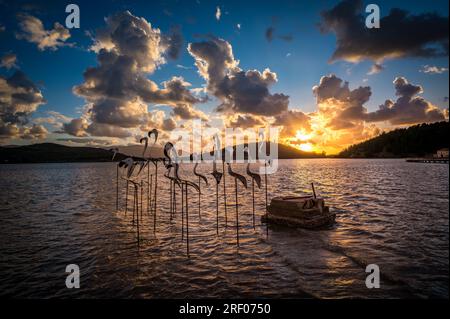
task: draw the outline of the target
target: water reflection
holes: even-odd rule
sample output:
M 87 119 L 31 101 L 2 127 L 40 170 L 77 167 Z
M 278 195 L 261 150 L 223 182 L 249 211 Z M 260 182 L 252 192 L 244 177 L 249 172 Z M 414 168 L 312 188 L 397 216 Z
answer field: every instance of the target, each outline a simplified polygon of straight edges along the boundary
M 202 187 L 201 221 L 197 213 L 198 200 L 193 191 L 190 200 L 190 258 L 186 258 L 186 242 L 181 239 L 181 212 L 170 222 L 169 199 L 169 185 L 160 174 L 157 230 L 153 234 L 153 219 L 146 213 L 145 204 L 141 232 L 142 243 L 137 248 L 135 228 L 131 224 L 131 212 L 124 214 L 124 193 L 120 199 L 121 210 L 115 211 L 115 165 L 111 163 L 79 164 L 1 165 L 0 170 L 0 183 L 2 191 L 0 197 L 0 234 L 1 294 L 22 297 L 181 297 L 306 297 L 311 295 L 324 298 L 349 297 L 448 297 L 448 166 L 407 163 L 401 160 L 344 160 L 316 159 L 280 161 L 279 173 L 269 178 L 269 196 L 282 194 L 291 195 L 310 193 L 309 182 L 314 181 L 318 193 L 326 198 L 327 203 L 337 214 L 337 224 L 330 229 L 318 231 L 295 230 L 271 225 L 268 239 L 259 218 L 264 212 L 264 188 L 255 188 L 257 221 L 257 229 L 253 229 L 251 188 L 239 191 L 240 248 L 236 246 L 235 227 L 232 206 L 228 210 L 228 227 L 225 227 L 223 197 L 219 195 L 220 207 L 220 232 L 216 234 L 215 186 L 210 173 L 212 165 L 200 165 L 198 171 L 210 178 L 210 188 Z M 365 264 L 378 263 L 382 274 L 382 288 L 369 290 L 365 286 Z M 65 265 L 76 262 L 81 268 L 81 290 L 65 289 Z M 227 175 L 227 194 L 234 194 L 234 181 Z M 191 166 L 185 165 L 182 174 L 193 179 Z M 234 165 L 232 169 L 245 176 L 245 165 Z

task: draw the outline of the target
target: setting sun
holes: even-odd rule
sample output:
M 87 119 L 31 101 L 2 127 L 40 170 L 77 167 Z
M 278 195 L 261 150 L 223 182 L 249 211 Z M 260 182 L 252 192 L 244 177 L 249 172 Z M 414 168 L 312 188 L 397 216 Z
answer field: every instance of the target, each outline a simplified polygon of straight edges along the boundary
M 300 144 L 299 149 L 303 151 L 309 152 L 313 151 L 313 145 L 310 143 L 302 143 L 304 144 Z
M 307 141 L 311 139 L 312 135 L 311 133 L 309 134 L 306 133 L 302 130 L 298 130 L 296 134 L 296 138 L 301 141 Z

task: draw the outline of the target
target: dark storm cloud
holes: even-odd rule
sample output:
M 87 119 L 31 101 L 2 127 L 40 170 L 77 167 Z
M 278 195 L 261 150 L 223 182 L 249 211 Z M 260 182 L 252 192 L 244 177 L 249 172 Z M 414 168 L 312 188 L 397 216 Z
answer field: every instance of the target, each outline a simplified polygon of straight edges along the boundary
M 448 56 L 449 22 L 448 17 L 441 16 L 436 13 L 424 13 L 415 15 L 400 9 L 392 9 L 388 15 L 381 18 L 379 29 L 368 29 L 365 25 L 365 17 L 361 0 L 343 0 L 332 9 L 322 12 L 322 20 L 320 26 L 322 32 L 330 32 L 335 33 L 337 40 L 336 49 L 332 56 L 330 61 L 343 60 L 354 62 L 366 59 L 381 61 L 386 58 L 392 58 L 414 56 L 425 57 Z
M 257 115 L 273 116 L 287 110 L 289 102 L 289 96 L 282 94 L 271 94 L 268 88 L 277 81 L 276 73 L 266 69 L 262 72 L 255 70 L 244 71 L 238 67 L 239 61 L 235 60 L 230 43 L 222 39 L 211 37 L 206 41 L 189 44 L 188 49 L 189 53 L 194 57 L 200 74 L 207 82 L 207 91 L 219 99 L 222 103 L 218 106 L 217 110 L 221 112 L 229 112 L 246 113 Z

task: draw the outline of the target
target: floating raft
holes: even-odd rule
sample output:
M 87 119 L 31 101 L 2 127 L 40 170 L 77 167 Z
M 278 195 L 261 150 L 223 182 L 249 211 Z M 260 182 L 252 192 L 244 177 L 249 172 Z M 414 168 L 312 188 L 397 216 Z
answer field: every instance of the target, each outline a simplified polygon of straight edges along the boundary
M 330 213 L 329 207 L 325 205 L 323 198 L 311 196 L 304 196 L 302 197 L 274 197 L 268 207 L 268 215 L 262 217 L 263 222 L 273 223 L 293 227 L 298 227 L 310 229 L 318 228 L 334 224 L 336 215 L 335 213 Z

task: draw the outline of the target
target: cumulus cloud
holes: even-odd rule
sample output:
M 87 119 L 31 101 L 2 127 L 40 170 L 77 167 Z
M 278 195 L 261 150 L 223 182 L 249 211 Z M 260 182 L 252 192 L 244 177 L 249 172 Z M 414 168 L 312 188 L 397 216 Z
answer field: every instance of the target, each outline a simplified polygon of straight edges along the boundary
M 66 133 L 73 136 L 79 137 L 83 137 L 87 136 L 87 134 L 86 130 L 88 126 L 88 122 L 83 118 L 75 118 L 77 119 L 73 119 L 69 122 L 63 124 L 63 131 L 59 133 Z
M 46 102 L 39 88 L 21 71 L 17 71 L 9 77 L 0 76 L 0 120 L 5 123 L 24 125 L 28 123 L 29 117 L 38 107 Z
M 258 116 L 250 115 L 239 115 L 232 117 L 228 122 L 228 127 L 245 129 L 265 126 L 265 123 L 266 125 L 265 119 Z
M 447 72 L 448 72 L 449 69 L 445 67 L 432 66 L 428 65 L 424 65 L 421 70 L 418 71 L 420 72 L 430 74 L 441 74 Z
M 46 124 L 52 126 L 57 129 L 61 129 L 62 128 L 64 123 L 70 122 L 72 119 L 58 112 L 54 111 L 48 111 L 46 112 L 47 116 L 46 117 L 42 117 L 34 118 L 33 122 L 37 124 Z
M 90 67 L 84 72 L 84 83 L 73 87 L 73 93 L 86 99 L 88 106 L 85 119 L 73 123 L 74 127 L 66 126 L 65 131 L 71 135 L 89 134 L 97 136 L 105 136 L 124 137 L 128 135 L 122 129 L 131 129 L 146 126 L 149 122 L 152 115 L 148 108 L 148 104 L 157 104 L 166 105 L 176 108 L 187 107 L 194 113 L 192 104 L 203 102 L 190 91 L 191 84 L 187 82 L 181 77 L 174 77 L 162 83 L 162 88 L 148 78 L 158 67 L 166 63 L 166 58 L 177 58 L 182 42 L 182 38 L 179 29 L 175 28 L 167 35 L 163 34 L 158 28 L 154 28 L 146 19 L 137 17 L 126 10 L 105 19 L 106 26 L 96 31 L 94 43 L 91 49 L 97 53 L 98 66 Z M 85 125 L 84 121 L 92 124 L 80 130 L 80 126 Z M 166 122 L 164 126 L 170 128 L 173 122 Z
M 384 104 L 381 105 L 377 111 L 367 114 L 366 120 L 370 122 L 389 121 L 390 124 L 395 125 L 399 125 L 421 123 L 425 122 L 429 123 L 433 122 L 442 121 L 446 119 L 444 111 L 418 95 L 419 94 L 423 93 L 423 88 L 419 85 L 410 84 L 404 77 L 397 77 L 393 82 L 398 98 L 395 102 L 391 100 L 387 100 Z
M 19 138 L 24 139 L 43 139 L 47 137 L 48 132 L 46 128 L 42 125 L 34 124 L 30 127 L 31 126 L 22 126 L 15 124 L 5 123 L 0 119 L 0 140 L 6 140 Z
M 22 129 L 21 138 L 26 139 L 45 139 L 48 133 L 47 129 L 43 126 L 41 125 L 34 124 L 30 127 L 25 127 Z
M 181 52 L 183 46 L 184 40 L 180 30 L 180 27 L 173 27 L 168 35 L 163 35 L 162 40 L 162 44 L 166 49 L 166 53 L 169 58 L 173 60 L 179 59 L 178 58 Z
M 290 137 L 295 136 L 297 131 L 302 129 L 308 132 L 311 131 L 311 117 L 301 111 L 297 110 L 288 110 L 276 116 L 275 115 L 275 120 L 272 125 L 278 126 L 282 126 L 281 137 Z
M 391 9 L 390 13 L 380 19 L 380 29 L 368 29 L 365 25 L 365 17 L 361 0 L 343 0 L 331 9 L 322 12 L 321 31 L 326 33 L 331 32 L 336 35 L 336 48 L 331 58 L 331 62 L 341 60 L 356 62 L 366 59 L 378 62 L 388 58 L 413 57 L 425 57 L 448 56 L 448 42 L 449 34 L 448 28 L 449 22 L 448 17 L 444 17 L 434 13 L 413 14 L 400 9 Z
M 179 104 L 173 108 L 173 115 L 174 115 L 184 120 L 201 119 L 206 121 L 208 119 L 206 115 L 202 112 L 198 110 L 194 109 L 194 108 L 187 104 Z
M 371 94 L 371 87 L 361 87 L 351 90 L 348 83 L 333 75 L 321 77 L 320 84 L 312 88 L 317 100 L 319 112 L 325 117 L 327 121 L 326 125 L 335 130 L 343 130 L 355 127 L 362 124 L 360 122 L 388 122 L 392 125 L 401 125 L 440 121 L 445 119 L 444 111 L 418 95 L 424 92 L 421 86 L 412 84 L 402 77 L 397 77 L 394 81 L 394 87 L 398 98 L 396 101 L 388 100 L 376 111 L 372 112 L 368 112 L 364 104 L 369 101 Z
M 376 74 L 381 72 L 383 69 L 384 71 L 384 69 L 383 65 L 382 65 L 378 63 L 374 63 L 371 67 L 368 73 L 366 74 L 371 75 Z
M 3 68 L 10 69 L 16 67 L 17 57 L 14 53 L 5 53 L 1 58 L 0 63 L 0 67 L 5 67 Z
M 23 39 L 33 43 L 37 44 L 38 49 L 42 51 L 48 49 L 55 50 L 59 47 L 69 45 L 66 41 L 71 37 L 69 30 L 65 28 L 59 23 L 55 21 L 53 29 L 47 30 L 44 27 L 42 21 L 35 17 L 24 13 L 20 13 L 17 17 L 19 21 L 19 27 L 21 28 L 21 32 L 16 32 L 16 37 L 19 39 Z
M 218 106 L 217 110 L 221 112 L 228 112 L 247 113 L 255 115 L 261 115 L 270 116 L 275 115 L 287 110 L 290 98 L 286 95 L 277 93 L 272 95 L 268 88 L 277 81 L 277 74 L 267 69 L 262 72 L 255 70 L 244 71 L 238 67 L 239 63 L 234 57 L 231 44 L 220 38 L 210 37 L 209 40 L 195 43 L 190 43 L 188 47 L 189 53 L 193 56 L 200 75 L 207 81 L 207 91 L 219 99 L 222 103 Z

